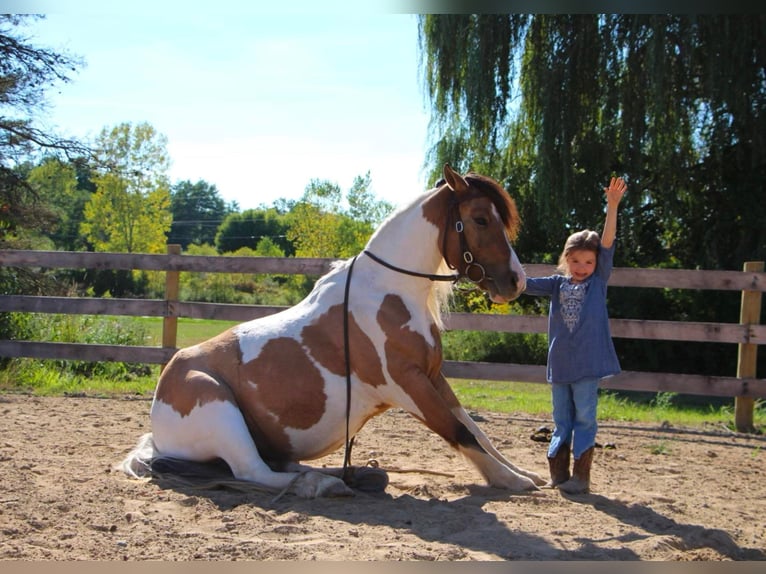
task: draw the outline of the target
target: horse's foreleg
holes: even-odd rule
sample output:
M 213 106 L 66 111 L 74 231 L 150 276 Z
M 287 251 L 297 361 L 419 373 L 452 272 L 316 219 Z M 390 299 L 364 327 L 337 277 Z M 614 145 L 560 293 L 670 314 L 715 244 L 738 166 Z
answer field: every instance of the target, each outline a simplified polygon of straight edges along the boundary
M 493 445 L 490 440 L 475 422 L 470 417 L 463 407 L 459 407 L 454 412 L 458 419 L 462 421 L 477 438 L 484 448 L 493 456 L 501 462 L 516 472 L 531 479 L 537 486 L 543 486 L 548 481 L 537 473 L 518 467 L 502 455 Z
M 452 410 L 461 406 L 451 390 L 447 391 L 440 387 L 448 386 L 445 380 L 434 382 L 424 375 L 418 376 L 411 376 L 403 386 L 421 413 L 411 412 L 429 428 L 438 434 L 457 450 L 475 466 L 490 485 L 515 491 L 538 490 L 533 479 L 518 472 L 489 452 L 481 442 L 490 443 L 483 433 L 475 433 L 476 425 L 460 419 Z
M 529 478 L 538 486 L 544 485 L 547 481 L 537 473 L 518 467 L 510 461 L 495 448 L 491 441 L 465 410 L 459 402 L 452 389 L 444 377 L 442 376 L 434 385 L 437 391 L 449 406 L 454 414 L 474 435 L 485 450 L 491 455 L 510 468 L 515 472 Z
M 494 446 L 490 440 L 477 424 L 471 418 L 462 406 L 448 383 L 444 377 L 440 376 L 434 383 L 434 387 L 453 413 L 469 430 L 476 438 L 484 449 L 492 456 L 518 474 L 528 477 L 538 486 L 544 485 L 547 481 L 537 473 L 523 469 L 517 466 L 504 457 Z

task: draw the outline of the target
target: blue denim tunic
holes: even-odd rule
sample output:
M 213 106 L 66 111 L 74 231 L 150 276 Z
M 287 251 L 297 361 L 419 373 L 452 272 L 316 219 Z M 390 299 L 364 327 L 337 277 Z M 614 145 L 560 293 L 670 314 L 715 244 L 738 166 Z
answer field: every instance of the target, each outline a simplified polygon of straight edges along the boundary
M 615 244 L 608 249 L 601 247 L 598 254 L 596 270 L 583 284 L 586 291 L 578 319 L 572 330 L 566 324 L 559 296 L 562 284 L 570 282 L 568 278 L 562 275 L 557 275 L 535 278 L 528 277 L 525 293 L 529 295 L 547 296 L 551 298 L 548 321 L 548 342 L 547 379 L 549 383 L 573 383 L 583 379 L 602 378 L 615 375 L 620 372 L 620 366 L 612 340 L 606 303 L 607 283 L 612 270 Z

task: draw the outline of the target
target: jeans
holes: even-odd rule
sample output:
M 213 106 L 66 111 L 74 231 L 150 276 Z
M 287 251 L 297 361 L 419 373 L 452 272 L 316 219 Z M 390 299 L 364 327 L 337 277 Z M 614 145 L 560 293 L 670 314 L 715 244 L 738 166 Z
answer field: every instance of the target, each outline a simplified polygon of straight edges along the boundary
M 566 384 L 556 383 L 551 384 L 552 392 L 553 419 L 555 425 L 548 451 L 548 457 L 553 458 L 562 444 L 571 444 L 572 453 L 575 459 L 579 458 L 587 449 L 595 445 L 595 439 L 597 431 L 597 412 L 598 390 L 600 379 L 583 379 L 575 383 Z

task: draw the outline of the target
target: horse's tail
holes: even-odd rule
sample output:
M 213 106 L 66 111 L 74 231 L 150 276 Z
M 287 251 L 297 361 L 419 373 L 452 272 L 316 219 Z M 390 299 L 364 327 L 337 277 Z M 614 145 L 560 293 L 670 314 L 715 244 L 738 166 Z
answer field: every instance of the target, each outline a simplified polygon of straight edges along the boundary
M 137 444 L 122 461 L 116 464 L 114 468 L 134 478 L 145 479 L 161 477 L 165 479 L 172 479 L 171 477 L 178 477 L 179 483 L 185 480 L 193 482 L 197 480 L 214 480 L 225 482 L 234 480 L 229 466 L 223 461 L 219 459 L 207 462 L 197 462 L 161 455 L 154 442 L 152 433 L 146 433 L 139 439 Z
M 115 468 L 135 478 L 144 478 L 152 475 L 152 460 L 157 456 L 158 452 L 154 443 L 152 433 L 145 433 L 139 440 L 136 446 Z

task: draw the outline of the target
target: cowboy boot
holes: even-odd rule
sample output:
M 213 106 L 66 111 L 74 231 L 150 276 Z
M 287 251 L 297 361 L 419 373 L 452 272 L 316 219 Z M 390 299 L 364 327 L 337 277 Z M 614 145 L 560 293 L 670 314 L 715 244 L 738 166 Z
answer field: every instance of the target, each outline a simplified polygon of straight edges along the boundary
M 590 473 L 594 451 L 594 447 L 591 447 L 583 452 L 579 458 L 575 459 L 571 478 L 558 486 L 559 490 L 572 494 L 578 494 L 588 492 L 590 485 Z
M 569 467 L 570 461 L 570 444 L 561 444 L 558 450 L 554 456 L 548 458 L 551 480 L 544 486 L 547 488 L 552 488 L 567 481 L 570 477 Z

